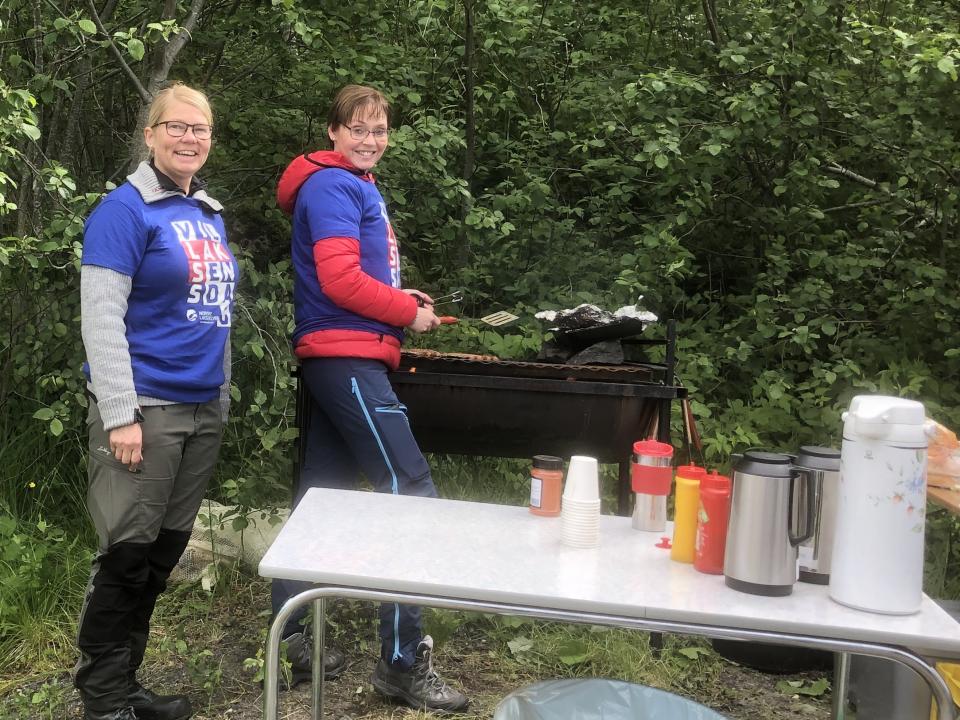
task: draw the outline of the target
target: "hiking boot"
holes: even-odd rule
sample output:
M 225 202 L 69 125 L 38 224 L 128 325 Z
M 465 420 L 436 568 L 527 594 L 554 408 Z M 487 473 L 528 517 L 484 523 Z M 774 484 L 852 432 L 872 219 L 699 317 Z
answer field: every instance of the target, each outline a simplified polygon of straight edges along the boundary
M 110 711 L 102 712 L 95 711 L 88 709 L 84 709 L 84 720 L 138 720 L 134 712 L 133 708 L 128 706 Z
M 137 720 L 188 720 L 192 714 L 192 709 L 189 699 L 183 695 L 159 695 L 141 685 L 135 681 L 126 699 L 135 712 Z
M 299 684 L 312 679 L 312 662 L 313 646 L 312 635 L 307 632 L 297 632 L 284 639 L 286 646 L 286 658 L 291 664 L 291 677 L 289 688 L 295 687 Z M 344 654 L 338 650 L 331 648 L 325 648 L 323 658 L 324 679 L 329 680 L 335 679 L 344 671 L 346 663 Z
M 464 711 L 470 702 L 465 695 L 445 682 L 434 670 L 432 664 L 433 642 L 431 636 L 425 636 L 418 645 L 413 666 L 406 672 L 380 658 L 371 678 L 371 683 L 377 691 L 388 697 L 399 699 L 415 709 L 424 709 L 439 713 L 448 713 Z

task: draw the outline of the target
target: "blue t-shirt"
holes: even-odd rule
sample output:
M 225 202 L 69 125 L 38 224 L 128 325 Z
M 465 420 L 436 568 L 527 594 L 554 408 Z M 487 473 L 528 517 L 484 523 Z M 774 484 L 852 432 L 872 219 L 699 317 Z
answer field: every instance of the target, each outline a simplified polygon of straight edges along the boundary
M 331 167 L 315 172 L 305 181 L 299 190 L 293 215 L 292 254 L 295 275 L 294 296 L 295 321 L 294 346 L 305 335 L 319 330 L 346 329 L 391 335 L 402 341 L 404 335 L 402 329 L 356 314 L 337 305 L 322 292 L 317 276 L 313 256 L 314 243 L 330 237 L 345 237 L 358 239 L 361 270 L 377 280 L 394 288 L 401 288 L 399 248 L 383 199 L 374 183 L 363 179 L 344 169 Z
M 108 268 L 133 278 L 125 323 L 136 393 L 174 402 L 206 402 L 216 398 L 224 381 L 223 362 L 224 347 L 229 335 L 238 265 L 227 244 L 225 228 L 221 216 L 195 198 L 181 196 L 166 198 L 147 204 L 129 182 L 109 193 L 90 215 L 85 224 L 82 263 Z

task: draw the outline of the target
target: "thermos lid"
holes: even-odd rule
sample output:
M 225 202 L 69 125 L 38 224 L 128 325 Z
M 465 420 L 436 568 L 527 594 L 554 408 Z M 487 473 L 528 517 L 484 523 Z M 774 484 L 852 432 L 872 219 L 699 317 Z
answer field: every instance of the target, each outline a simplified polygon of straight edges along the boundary
M 842 415 L 844 426 L 844 438 L 855 439 L 859 437 L 881 440 L 894 444 L 918 447 L 927 447 L 928 428 L 932 430 L 932 426 L 926 423 L 924 407 L 920 402 L 897 397 L 874 395 L 861 395 L 853 398 L 849 410 Z
M 801 446 L 795 462 L 798 467 L 816 470 L 831 471 L 839 471 L 841 453 L 837 449 L 819 446 L 808 446 Z
M 700 481 L 707 474 L 705 468 L 691 464 L 689 465 L 678 466 L 676 469 L 676 476 L 692 480 Z
M 546 470 L 563 470 L 563 460 L 559 457 L 547 455 L 535 455 L 533 458 L 533 465 L 534 467 Z
M 708 489 L 723 491 L 729 491 L 731 484 L 729 476 L 719 475 L 716 471 L 712 471 L 701 478 L 700 483 L 701 490 Z
M 791 477 L 792 458 L 785 454 L 768 452 L 756 450 L 750 450 L 745 452 L 734 468 L 735 472 L 752 475 L 776 477 Z
M 673 448 L 671 444 L 650 440 L 636 441 L 633 445 L 633 453 L 636 455 L 641 455 L 661 457 L 671 457 L 673 453 Z

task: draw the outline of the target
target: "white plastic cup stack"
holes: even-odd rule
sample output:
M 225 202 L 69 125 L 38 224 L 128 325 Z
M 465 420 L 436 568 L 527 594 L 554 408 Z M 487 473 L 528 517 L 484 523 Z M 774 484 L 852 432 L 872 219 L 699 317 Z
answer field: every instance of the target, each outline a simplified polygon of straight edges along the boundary
M 590 548 L 599 546 L 599 529 L 600 507 L 598 464 L 596 459 L 588 456 L 572 456 L 569 462 L 562 501 L 561 512 L 561 542 L 569 547 Z

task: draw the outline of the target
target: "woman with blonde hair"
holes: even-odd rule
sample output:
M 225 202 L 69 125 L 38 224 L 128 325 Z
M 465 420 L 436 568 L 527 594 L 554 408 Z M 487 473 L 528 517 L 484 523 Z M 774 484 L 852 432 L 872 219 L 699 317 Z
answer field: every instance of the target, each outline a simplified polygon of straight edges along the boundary
M 221 204 L 209 196 L 197 176 L 212 147 L 213 120 L 209 102 L 201 92 L 178 83 L 159 92 L 150 106 L 148 124 L 142 131 L 151 156 L 98 204 L 85 223 L 81 275 L 81 322 L 90 402 L 87 422 L 89 437 L 87 506 L 99 540 L 79 621 L 78 642 L 80 656 L 74 676 L 87 720 L 186 720 L 193 713 L 186 695 L 158 695 L 135 678 L 144 656 L 154 604 L 185 547 L 216 461 L 229 402 L 231 313 L 238 268 L 227 243 Z

